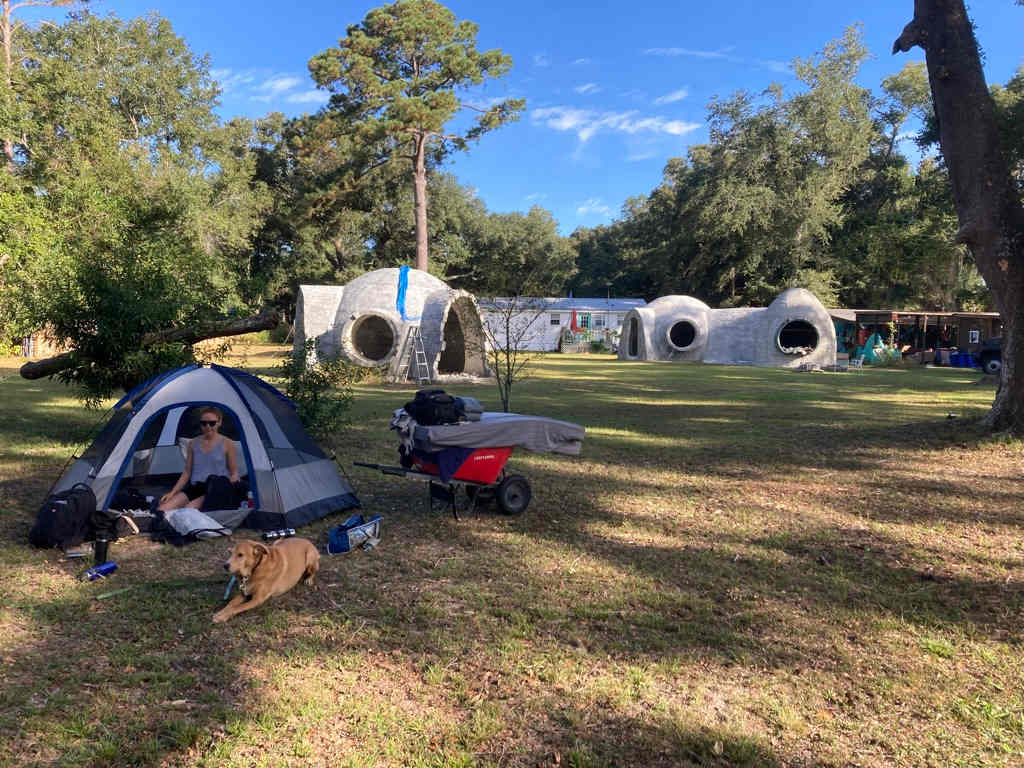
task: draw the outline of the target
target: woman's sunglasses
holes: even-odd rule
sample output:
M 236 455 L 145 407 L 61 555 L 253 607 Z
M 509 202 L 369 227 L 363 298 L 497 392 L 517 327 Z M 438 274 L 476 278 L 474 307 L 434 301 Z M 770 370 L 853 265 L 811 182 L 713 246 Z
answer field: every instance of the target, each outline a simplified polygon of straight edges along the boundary
M 204 426 L 216 426 L 218 422 L 215 420 L 200 420 L 200 424 Z

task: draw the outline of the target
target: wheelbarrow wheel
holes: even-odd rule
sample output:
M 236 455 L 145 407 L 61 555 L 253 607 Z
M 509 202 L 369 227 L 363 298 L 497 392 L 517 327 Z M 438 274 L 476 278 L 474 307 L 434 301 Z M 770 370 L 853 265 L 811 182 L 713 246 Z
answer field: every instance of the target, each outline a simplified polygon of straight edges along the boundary
M 523 513 L 529 504 L 532 496 L 530 485 L 526 478 L 520 475 L 510 475 L 503 479 L 497 487 L 496 496 L 498 506 L 501 512 L 507 515 L 518 515 Z

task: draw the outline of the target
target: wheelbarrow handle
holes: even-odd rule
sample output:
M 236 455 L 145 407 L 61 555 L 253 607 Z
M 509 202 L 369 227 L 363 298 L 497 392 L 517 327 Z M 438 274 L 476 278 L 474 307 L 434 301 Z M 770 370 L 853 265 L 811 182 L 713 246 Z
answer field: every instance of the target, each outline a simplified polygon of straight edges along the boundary
M 383 465 L 375 463 L 370 463 L 355 461 L 352 465 L 378 470 L 382 469 Z

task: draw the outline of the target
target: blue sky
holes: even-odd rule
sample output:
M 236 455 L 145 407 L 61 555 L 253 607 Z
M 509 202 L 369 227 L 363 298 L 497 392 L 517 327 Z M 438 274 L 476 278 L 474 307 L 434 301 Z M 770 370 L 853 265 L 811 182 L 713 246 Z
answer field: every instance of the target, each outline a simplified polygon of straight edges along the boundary
M 791 90 L 798 86 L 788 67 L 795 57 L 809 58 L 852 23 L 862 22 L 865 42 L 875 57 L 863 68 L 860 83 L 873 89 L 910 60 L 924 60 L 921 50 L 892 57 L 890 46 L 912 14 L 913 0 L 849 3 L 836 0 L 807 0 L 797 3 L 744 0 L 722 3 L 656 0 L 609 3 L 568 0 L 521 0 L 510 2 L 456 0 L 446 3 L 458 17 L 478 23 L 480 48 L 502 48 L 515 62 L 508 76 L 473 95 L 477 103 L 503 97 L 525 97 L 528 107 L 521 121 L 489 134 L 447 167 L 460 182 L 474 188 L 492 212 L 524 211 L 536 203 L 552 211 L 565 235 L 578 227 L 611 222 L 629 196 L 646 194 L 658 184 L 666 160 L 707 139 L 706 106 L 714 95 L 726 96 L 741 88 L 758 93 L 774 81 Z M 334 44 L 378 2 L 300 0 L 287 4 L 257 0 L 109 0 L 93 4 L 97 13 L 112 12 L 125 18 L 157 10 L 198 53 L 209 53 L 212 69 L 224 88 L 220 114 L 257 117 L 275 110 L 290 115 L 316 111 L 327 100 L 308 77 L 307 62 L 312 55 Z M 984 53 L 987 81 L 1005 83 L 1024 62 L 1024 9 L 1007 0 L 976 0 L 969 6 Z

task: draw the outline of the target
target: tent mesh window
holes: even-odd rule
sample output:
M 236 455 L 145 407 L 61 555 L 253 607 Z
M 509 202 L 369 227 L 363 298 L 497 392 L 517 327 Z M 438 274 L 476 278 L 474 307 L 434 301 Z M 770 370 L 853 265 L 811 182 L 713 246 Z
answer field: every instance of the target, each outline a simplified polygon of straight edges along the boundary
M 131 420 L 133 413 L 130 407 L 122 407 L 117 410 L 93 442 L 79 459 L 88 463 L 93 471 L 98 470 L 100 465 L 104 462 L 120 439 Z
M 261 438 L 275 467 L 282 468 L 327 457 L 304 429 L 291 401 L 256 378 L 244 372 L 232 370 L 230 375 L 251 410 Z

